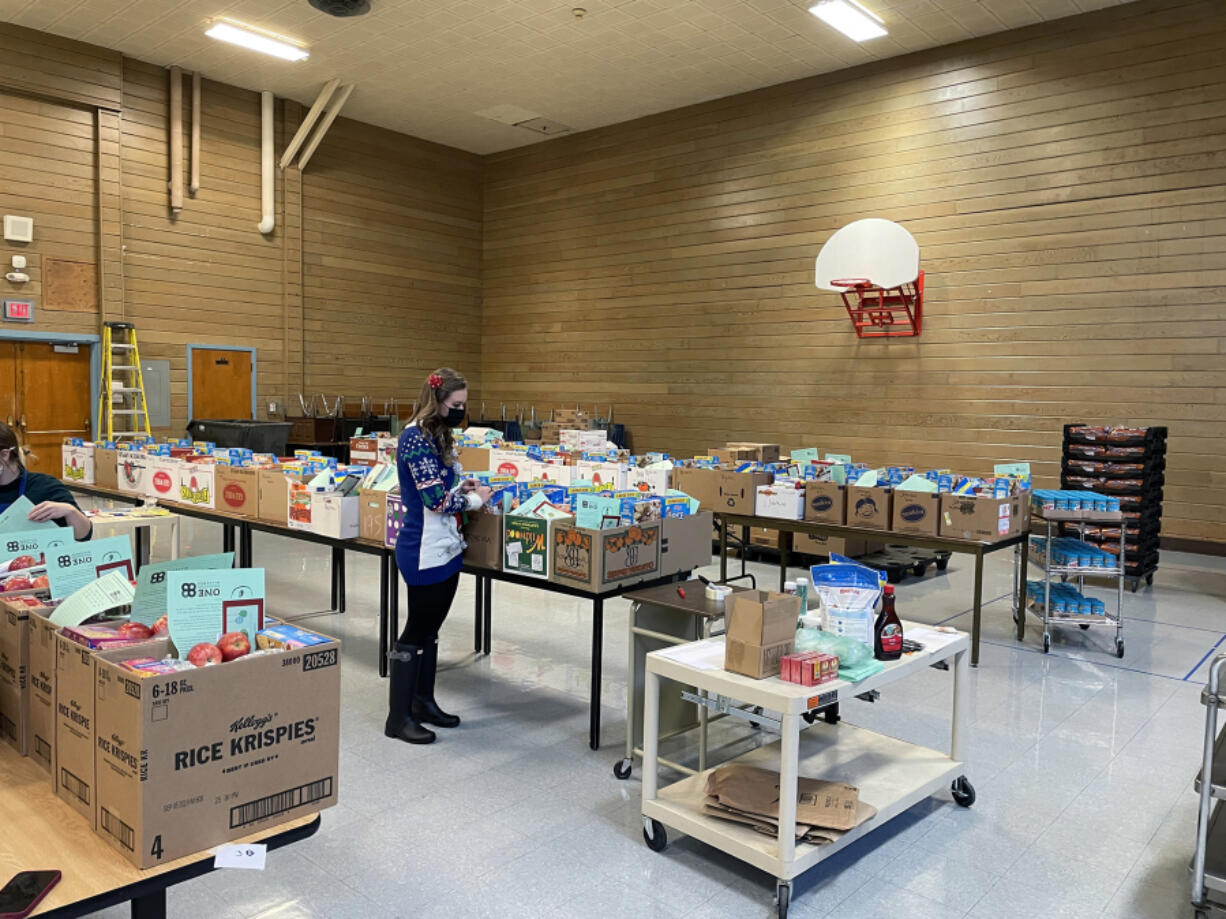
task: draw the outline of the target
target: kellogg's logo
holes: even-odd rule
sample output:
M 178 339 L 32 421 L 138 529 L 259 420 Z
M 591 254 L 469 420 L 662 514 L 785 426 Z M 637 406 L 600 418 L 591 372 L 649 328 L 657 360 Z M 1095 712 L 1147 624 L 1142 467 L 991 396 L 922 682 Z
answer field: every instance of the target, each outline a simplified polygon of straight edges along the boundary
M 815 511 L 823 512 L 831 510 L 834 503 L 833 499 L 827 495 L 817 495 L 810 504 Z
M 240 486 L 234 483 L 228 483 L 223 490 L 223 498 L 226 503 L 233 507 L 241 507 L 245 502 L 247 497 L 244 489 Z
M 907 522 L 916 523 L 923 520 L 926 516 L 926 509 L 921 505 L 915 504 L 911 504 L 903 507 L 900 513 L 901 517 Z

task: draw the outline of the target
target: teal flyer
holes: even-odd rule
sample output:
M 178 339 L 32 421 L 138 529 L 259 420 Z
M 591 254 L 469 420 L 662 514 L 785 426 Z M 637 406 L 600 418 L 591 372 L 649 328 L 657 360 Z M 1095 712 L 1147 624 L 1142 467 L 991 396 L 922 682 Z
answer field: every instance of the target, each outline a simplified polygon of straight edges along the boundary
M 131 620 L 151 626 L 163 615 L 167 614 L 167 573 L 174 571 L 204 570 L 233 568 L 233 552 L 227 552 L 214 555 L 191 557 L 145 565 L 138 574 L 135 595 L 132 604 Z
M 27 517 L 36 505 L 23 495 L 17 498 L 7 509 L 0 514 L 0 534 L 6 534 L 10 532 L 26 531 L 53 528 L 60 529 L 57 524 L 51 521 L 32 522 Z
M 183 659 L 195 645 L 203 642 L 214 643 L 226 632 L 246 631 L 254 651 L 257 633 L 263 626 L 265 589 L 263 568 L 255 569 L 219 569 L 200 571 L 171 571 L 166 573 L 167 611 L 170 636 Z
M 51 599 L 67 597 L 111 571 L 117 571 L 130 580 L 135 577 L 130 538 L 126 534 L 102 539 L 79 543 L 75 542 L 54 552 L 45 552 Z
M 50 530 L 45 529 L 11 532 L 0 536 L 0 562 L 6 562 L 23 555 L 31 555 L 37 560 L 50 552 L 61 554 L 64 550 L 77 545 L 70 529 L 53 526 Z

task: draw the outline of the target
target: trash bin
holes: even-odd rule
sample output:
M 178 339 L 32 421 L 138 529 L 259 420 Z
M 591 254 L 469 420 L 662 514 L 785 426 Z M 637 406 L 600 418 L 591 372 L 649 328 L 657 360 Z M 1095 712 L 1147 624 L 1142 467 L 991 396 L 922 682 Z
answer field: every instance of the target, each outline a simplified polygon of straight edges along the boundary
M 278 456 L 285 455 L 287 441 L 293 426 L 291 422 L 280 422 L 234 419 L 193 419 L 187 426 L 188 436 L 193 440 L 210 441 L 221 447 L 243 447 L 258 453 L 269 453 Z

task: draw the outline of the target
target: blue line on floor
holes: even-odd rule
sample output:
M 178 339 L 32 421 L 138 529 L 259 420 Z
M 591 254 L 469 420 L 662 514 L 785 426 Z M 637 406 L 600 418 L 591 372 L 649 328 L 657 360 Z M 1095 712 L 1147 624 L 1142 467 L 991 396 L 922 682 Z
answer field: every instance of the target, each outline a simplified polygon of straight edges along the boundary
M 1023 644 L 1007 644 L 981 638 L 981 643 L 1003 648 L 1051 657 L 1056 657 L 1068 661 L 1088 664 L 1171 680 L 1183 682 L 1180 677 L 1123 666 L 1106 661 L 1099 661 L 1073 657 L 1055 652 L 1049 652 L 1045 655 L 1040 649 L 1030 647 Z
M 1192 675 L 1196 672 L 1223 642 L 1226 641 L 1226 634 L 1224 634 L 1205 654 L 1189 672 L 1183 679 L 1187 682 Z
M 973 607 L 950 616 L 944 619 L 934 625 L 942 625 L 959 617 L 973 612 Z M 992 603 L 996 602 L 1002 599 L 1012 596 L 1012 591 L 989 600 L 981 602 L 981 609 Z
M 1178 624 L 1155 620 L 1150 620 L 1139 617 L 1131 617 L 1125 616 L 1125 621 L 1132 621 L 1164 626 L 1178 628 L 1202 631 L 1216 634 L 1220 631 L 1217 629 Z

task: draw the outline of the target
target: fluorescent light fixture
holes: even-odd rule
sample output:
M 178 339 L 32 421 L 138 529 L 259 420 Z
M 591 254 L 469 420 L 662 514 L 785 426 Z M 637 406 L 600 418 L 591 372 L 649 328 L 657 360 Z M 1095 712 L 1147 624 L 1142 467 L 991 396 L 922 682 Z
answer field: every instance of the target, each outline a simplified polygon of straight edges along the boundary
M 823 0 L 809 8 L 809 12 L 853 40 L 858 42 L 880 37 L 888 34 L 880 17 L 876 15 L 854 0 Z
M 206 32 L 207 36 L 231 43 L 245 48 L 274 56 L 289 61 L 299 61 L 308 58 L 309 54 L 305 49 L 286 40 L 247 26 L 223 20 L 216 20 Z

